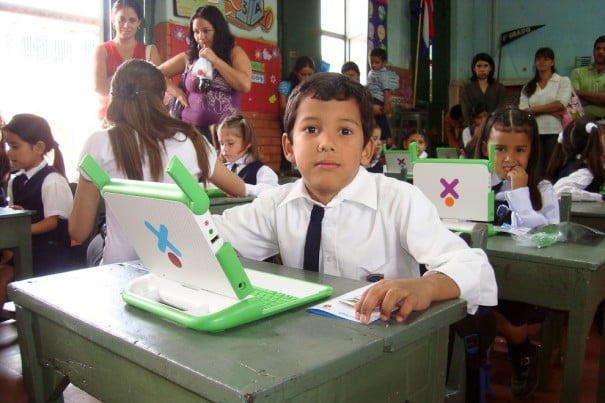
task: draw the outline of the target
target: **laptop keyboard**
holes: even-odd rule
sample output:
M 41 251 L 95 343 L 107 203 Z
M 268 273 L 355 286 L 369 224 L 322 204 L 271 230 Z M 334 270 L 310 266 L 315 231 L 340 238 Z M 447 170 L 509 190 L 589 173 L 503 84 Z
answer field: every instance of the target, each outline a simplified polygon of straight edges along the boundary
M 260 299 L 263 303 L 265 310 L 279 307 L 283 305 L 287 305 L 294 301 L 298 299 L 298 298 L 294 296 L 281 293 L 277 291 L 271 290 L 255 287 L 252 295 Z

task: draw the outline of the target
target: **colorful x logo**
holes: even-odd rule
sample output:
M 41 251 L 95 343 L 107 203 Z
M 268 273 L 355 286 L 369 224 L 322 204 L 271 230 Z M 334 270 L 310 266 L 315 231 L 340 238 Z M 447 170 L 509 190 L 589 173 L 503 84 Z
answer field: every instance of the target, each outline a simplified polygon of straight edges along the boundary
M 398 165 L 401 166 L 406 166 L 405 158 L 397 158 Z
M 454 188 L 458 185 L 459 181 L 457 178 L 448 183 L 446 179 L 442 178 L 441 177 L 440 182 L 444 187 L 444 190 L 440 193 L 440 197 L 444 199 L 446 206 L 450 207 L 454 205 L 454 199 L 458 199 L 459 195 Z M 447 196 L 451 193 L 451 197 Z
M 178 267 L 181 267 L 181 263 L 178 258 L 182 256 L 180 250 L 173 245 L 168 239 L 168 230 L 166 226 L 162 224 L 160 224 L 157 231 L 152 224 L 147 221 L 143 222 L 147 228 L 157 237 L 157 246 L 161 253 L 165 253 L 167 248 L 171 251 L 167 253 L 170 261 Z

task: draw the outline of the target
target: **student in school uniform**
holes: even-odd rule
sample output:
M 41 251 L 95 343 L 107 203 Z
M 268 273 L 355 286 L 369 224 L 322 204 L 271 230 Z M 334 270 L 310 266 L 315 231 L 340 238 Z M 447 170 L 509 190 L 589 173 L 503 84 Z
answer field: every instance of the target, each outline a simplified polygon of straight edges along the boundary
M 538 175 L 540 152 L 540 142 L 537 121 L 527 112 L 514 107 L 498 109 L 491 114 L 483 127 L 474 152 L 474 158 L 487 158 L 490 145 L 494 143 L 495 153 L 495 164 L 492 176 L 492 188 L 495 193 L 496 224 L 531 228 L 541 225 L 560 223 L 558 202 L 551 183 L 546 180 L 540 180 Z M 509 357 L 512 365 L 511 391 L 514 397 L 519 399 L 529 397 L 537 388 L 537 360 L 539 356 L 539 347 L 529 341 L 530 333 L 543 322 L 545 314 L 543 309 L 529 304 L 512 301 L 500 300 L 495 310 L 498 332 L 507 340 Z
M 394 316 L 397 321 L 404 321 L 412 311 L 425 310 L 432 302 L 460 297 L 466 300 L 468 313 L 474 313 L 480 305 L 492 306 L 497 302 L 497 288 L 493 271 L 483 250 L 469 248 L 465 242 L 442 225 L 436 210 L 420 190 L 407 183 L 382 175 L 369 174 L 360 164 L 373 156 L 374 144 L 370 139 L 372 123 L 372 100 L 362 85 L 338 73 L 318 73 L 297 87 L 289 98 L 284 120 L 286 131 L 281 139 L 286 158 L 296 163 L 302 178 L 296 181 L 262 193 L 251 203 L 224 211 L 222 216 L 212 216 L 220 232 L 243 257 L 262 260 L 279 253 L 285 265 L 355 279 L 365 279 L 372 275 L 385 277 L 364 293 L 356 308 L 358 318 L 366 324 L 374 308 L 380 307 L 382 320 L 389 318 L 394 308 L 400 307 Z M 427 272 L 420 277 L 419 263 L 426 264 Z
M 243 116 L 238 114 L 225 118 L 220 124 L 218 130 L 218 140 L 220 147 L 220 158 L 227 168 L 238 175 L 245 182 L 246 192 L 246 196 L 256 196 L 261 192 L 278 186 L 278 179 L 277 174 L 260 160 L 258 149 L 256 143 L 256 136 L 251 122 Z
M 403 149 L 409 149 L 411 143 L 416 142 L 417 148 L 418 158 L 428 158 L 427 148 L 428 146 L 428 141 L 425 130 L 420 129 L 412 129 L 406 133 L 403 139 L 402 144 Z
M 374 153 L 371 158 L 370 162 L 366 164 L 362 162 L 368 172 L 375 173 L 384 173 L 385 168 L 383 163 L 380 160 L 382 152 L 381 129 L 377 124 L 374 124 L 372 131 L 371 140 L 374 144 Z
M 559 198 L 563 192 L 570 192 L 573 201 L 603 201 L 601 190 L 605 182 L 605 169 L 603 165 L 603 148 L 600 128 L 592 117 L 581 117 L 569 123 L 565 129 L 560 133 L 557 144 L 549 162 L 547 169 L 546 176 L 554 182 L 554 190 Z
M 72 258 L 71 242 L 67 228 L 67 221 L 72 210 L 73 196 L 66 178 L 63 158 L 58 145 L 54 139 L 49 125 L 44 118 L 31 114 L 18 114 L 13 117 L 9 123 L 2 128 L 2 134 L 9 147 L 7 155 L 14 169 L 19 171 L 9 180 L 8 195 L 12 207 L 33 210 L 31 230 L 32 234 L 32 269 L 35 276 L 50 274 L 63 271 L 73 266 L 76 260 Z M 49 164 L 45 156 L 52 151 L 54 152 L 53 166 Z

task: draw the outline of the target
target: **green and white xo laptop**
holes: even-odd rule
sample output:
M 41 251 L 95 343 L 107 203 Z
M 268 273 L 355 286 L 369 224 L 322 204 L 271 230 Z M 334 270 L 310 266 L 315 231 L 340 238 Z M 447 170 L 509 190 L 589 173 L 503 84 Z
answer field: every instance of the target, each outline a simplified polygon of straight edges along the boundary
M 222 239 L 213 223 L 206 192 L 175 156 L 171 159 L 166 171 L 176 184 L 171 184 L 118 179 L 112 179 L 91 156 L 87 154 L 81 162 L 81 167 L 99 189 L 107 206 L 116 217 L 149 273 L 133 280 L 122 292 L 122 297 L 127 303 L 196 330 L 220 331 L 297 307 L 331 295 L 332 287 L 244 268 L 231 245 Z

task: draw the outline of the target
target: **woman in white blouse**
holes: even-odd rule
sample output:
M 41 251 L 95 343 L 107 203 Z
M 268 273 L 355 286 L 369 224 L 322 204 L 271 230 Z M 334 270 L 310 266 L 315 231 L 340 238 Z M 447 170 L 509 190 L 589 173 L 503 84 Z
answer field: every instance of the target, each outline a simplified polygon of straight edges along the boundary
M 571 95 L 572 88 L 569 78 L 558 75 L 555 68 L 555 55 L 552 49 L 545 47 L 537 50 L 534 57 L 535 75 L 521 90 L 519 108 L 528 112 L 537 120 L 540 137 L 540 162 L 541 172 L 544 172 L 545 168 L 557 142 L 558 133 L 562 131 L 562 116 Z

